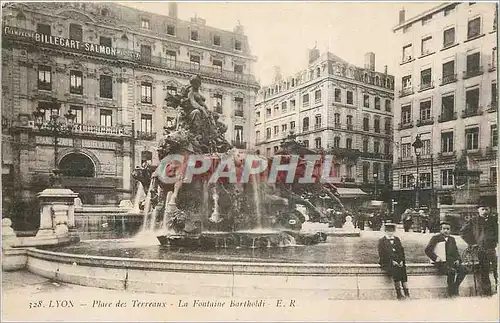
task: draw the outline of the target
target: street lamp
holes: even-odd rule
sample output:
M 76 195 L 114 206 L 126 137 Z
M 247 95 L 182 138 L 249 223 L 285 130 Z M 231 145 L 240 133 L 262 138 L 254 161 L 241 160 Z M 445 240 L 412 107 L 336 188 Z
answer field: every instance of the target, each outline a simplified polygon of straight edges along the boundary
M 376 173 L 373 174 L 374 180 L 374 194 L 376 200 L 377 198 L 377 184 L 378 174 Z
M 64 116 L 66 120 L 60 120 L 59 111 L 59 105 L 55 103 L 51 109 L 50 119 L 45 122 L 46 110 L 38 106 L 33 113 L 35 124 L 38 128 L 40 130 L 50 135 L 54 138 L 54 165 L 52 181 L 52 187 L 62 187 L 61 178 L 60 179 L 61 171 L 57 164 L 58 156 L 57 152 L 60 135 L 72 133 L 74 121 L 77 115 L 70 109 Z
M 421 154 L 423 145 L 423 144 L 418 133 L 416 137 L 416 138 L 412 145 L 414 148 L 415 153 L 416 157 L 416 174 L 415 187 L 416 191 L 415 202 L 415 209 L 419 209 L 420 206 L 419 201 L 419 191 L 420 187 L 419 170 L 419 158 Z

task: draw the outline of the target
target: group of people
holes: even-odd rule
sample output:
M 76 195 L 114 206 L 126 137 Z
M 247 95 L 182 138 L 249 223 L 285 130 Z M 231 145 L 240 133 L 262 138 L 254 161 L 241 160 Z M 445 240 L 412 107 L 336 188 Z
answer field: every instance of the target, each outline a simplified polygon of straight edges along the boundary
M 496 249 L 498 240 L 498 218 L 490 214 L 489 208 L 481 204 L 478 208 L 478 215 L 470 218 L 460 230 L 460 235 L 467 244 L 469 253 L 477 257 L 477 264 L 473 267 L 474 273 L 479 279 L 479 295 L 488 296 L 492 295 L 492 288 L 490 278 L 491 267 L 495 281 L 495 291 L 498 284 L 497 259 Z M 424 251 L 436 266 L 439 272 L 447 276 L 447 290 L 450 297 L 459 296 L 459 288 L 469 271 L 462 261 L 455 238 L 451 234 L 451 224 L 443 220 L 440 224 L 440 232 L 431 238 Z M 396 225 L 392 223 L 385 223 L 385 236 L 378 241 L 378 250 L 381 268 L 393 278 L 397 299 L 402 299 L 410 297 L 406 267 L 405 252 L 399 237 L 395 236 Z

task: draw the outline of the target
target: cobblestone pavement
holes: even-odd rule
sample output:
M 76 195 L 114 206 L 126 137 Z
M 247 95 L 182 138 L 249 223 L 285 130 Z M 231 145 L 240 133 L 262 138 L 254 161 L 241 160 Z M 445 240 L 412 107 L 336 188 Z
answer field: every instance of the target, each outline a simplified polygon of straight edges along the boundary
M 269 321 L 302 321 L 309 320 L 348 321 L 444 321 L 498 321 L 499 316 L 498 295 L 487 298 L 472 297 L 468 298 L 394 301 L 390 300 L 364 301 L 337 301 L 306 299 L 301 299 L 299 295 L 290 295 L 295 301 L 295 307 L 289 307 L 289 300 L 281 300 L 286 307 L 277 307 L 278 299 L 265 299 L 266 306 L 261 308 L 239 308 L 229 307 L 231 300 L 201 297 L 178 297 L 166 295 L 139 293 L 103 289 L 53 282 L 25 271 L 2 273 L 3 296 L 2 303 L 2 321 L 48 321 L 53 322 L 58 320 L 71 321 L 150 321 L 154 320 L 169 321 L 232 321 L 236 320 Z M 225 306 L 211 307 L 193 306 L 195 300 L 217 302 L 225 301 Z M 32 308 L 41 302 L 42 306 Z M 122 306 L 117 306 L 118 300 Z

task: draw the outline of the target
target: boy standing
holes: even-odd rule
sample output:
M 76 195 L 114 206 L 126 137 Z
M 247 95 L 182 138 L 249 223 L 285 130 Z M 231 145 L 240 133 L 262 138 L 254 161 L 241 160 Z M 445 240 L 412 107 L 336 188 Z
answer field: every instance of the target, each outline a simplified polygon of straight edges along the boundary
M 388 273 L 393 278 L 397 299 L 400 300 L 410 296 L 407 284 L 407 276 L 404 249 L 399 238 L 394 235 L 396 227 L 394 223 L 387 223 L 385 226 L 385 236 L 378 240 L 378 251 L 380 260 L 379 263 L 382 269 Z M 405 295 L 403 296 L 401 289 L 402 287 Z
M 448 275 L 447 276 L 448 296 L 453 297 L 459 295 L 459 287 L 467 274 L 467 270 L 461 263 L 461 259 L 455 239 L 451 235 L 451 223 L 444 221 L 440 224 L 441 229 L 440 233 L 431 238 L 425 250 L 425 254 L 434 262 L 440 273 Z

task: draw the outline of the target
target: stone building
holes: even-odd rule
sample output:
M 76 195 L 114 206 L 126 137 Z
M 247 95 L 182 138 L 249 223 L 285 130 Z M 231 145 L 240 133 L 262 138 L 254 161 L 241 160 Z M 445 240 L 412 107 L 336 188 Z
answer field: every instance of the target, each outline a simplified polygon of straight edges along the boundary
M 394 153 L 393 184 L 399 213 L 416 203 L 416 184 L 418 185 L 420 205 L 437 207 L 438 204 L 451 204 L 455 202 L 452 197 L 456 186 L 454 175 L 455 166 L 460 158 L 467 157 L 469 167 L 481 171 L 479 182 L 481 197 L 491 205 L 495 205 L 497 178 L 496 158 L 498 146 L 497 111 L 497 22 L 496 3 L 463 2 L 442 4 L 409 19 L 405 19 L 405 10 L 400 11 L 399 22 L 393 30 L 399 41 L 400 63 L 396 72 L 395 124 L 395 140 L 399 148 Z M 419 134 L 423 144 L 419 162 L 419 173 L 417 182 L 416 156 L 412 145 Z
M 203 82 L 201 92 L 206 98 L 206 106 L 221 113 L 221 120 L 228 126 L 227 137 L 236 147 L 245 147 L 252 127 L 247 120 L 252 110 L 258 85 L 252 74 L 255 57 L 251 55 L 248 40 L 240 24 L 231 31 L 220 30 L 206 25 L 205 20 L 198 17 L 186 22 L 177 18 L 177 3 L 169 3 L 168 15 L 155 14 L 112 3 L 97 3 L 32 2 L 28 3 L 10 3 L 3 8 L 2 97 L 2 171 L 4 203 L 33 199 L 35 193 L 46 187 L 55 162 L 64 171 L 63 185 L 80 194 L 84 204 L 116 204 L 123 199 L 131 199 L 134 193 L 134 184 L 130 174 L 134 167 L 147 160 L 155 161 L 157 144 L 164 132 L 164 127 L 174 123 L 178 112 L 165 104 L 166 93 L 177 93 L 188 84 L 193 75 L 199 74 Z M 54 162 L 53 136 L 35 125 L 33 113 L 38 107 L 45 114 L 44 121 L 48 121 L 53 112 L 62 118 L 71 109 L 77 116 L 71 133 L 61 134 L 58 153 Z
M 319 49 L 311 49 L 309 53 L 309 65 L 303 70 L 290 77 L 283 77 L 277 67 L 273 84 L 262 87 L 258 94 L 253 117 L 255 128 L 253 144 L 259 153 L 271 156 L 278 150 L 281 140 L 292 132 L 297 135 L 297 140 L 307 147 L 314 149 L 324 149 L 335 156 L 334 171 L 338 186 L 363 188 L 373 193 L 378 184 L 377 194 L 382 193 L 390 178 L 390 170 L 392 159 L 393 90 L 394 78 L 387 73 L 387 68 L 382 72 L 375 72 L 375 53 L 366 53 L 364 68 L 354 66 L 330 52 L 320 54 Z

